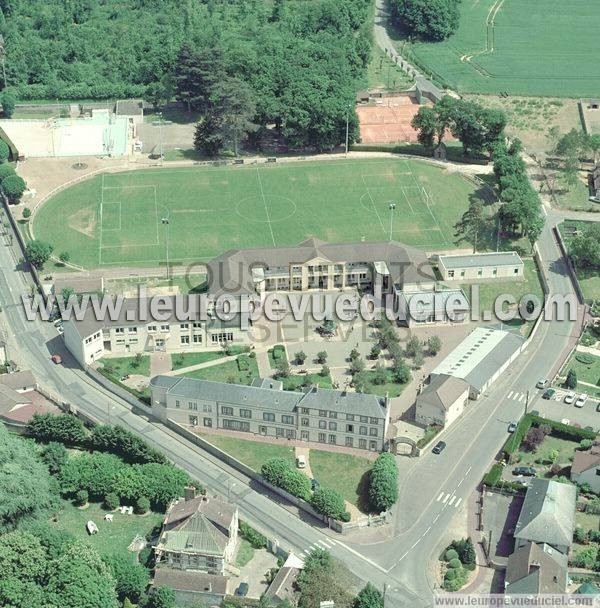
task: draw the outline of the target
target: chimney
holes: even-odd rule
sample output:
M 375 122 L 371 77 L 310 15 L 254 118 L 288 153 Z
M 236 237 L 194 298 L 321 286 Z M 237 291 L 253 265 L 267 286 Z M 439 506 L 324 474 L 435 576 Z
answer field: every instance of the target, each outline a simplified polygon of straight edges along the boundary
M 192 500 L 196 497 L 196 488 L 192 486 L 188 486 L 184 488 L 184 498 L 186 502 Z

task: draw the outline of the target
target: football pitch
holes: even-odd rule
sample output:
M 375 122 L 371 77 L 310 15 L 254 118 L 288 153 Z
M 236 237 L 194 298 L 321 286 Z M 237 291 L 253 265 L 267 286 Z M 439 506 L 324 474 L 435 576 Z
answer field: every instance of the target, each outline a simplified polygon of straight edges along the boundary
M 460 6 L 461 17 L 459 30 L 446 41 L 439 43 L 415 43 L 412 50 L 420 62 L 428 67 L 451 87 L 461 92 L 492 94 L 505 92 L 519 95 L 584 97 L 597 96 L 600 89 L 600 75 L 596 59 L 600 53 L 600 7 L 597 2 L 585 0 L 463 0 Z
M 59 193 L 43 205 L 35 216 L 33 230 L 35 237 L 51 243 L 56 253 L 68 251 L 73 263 L 89 268 L 120 265 L 142 266 L 157 265 L 165 261 L 168 247 L 170 260 L 184 263 L 203 262 L 231 248 L 292 245 L 312 236 L 333 242 L 383 240 L 392 239 L 427 249 L 446 249 L 454 247 L 454 224 L 466 209 L 477 187 L 462 177 L 427 162 L 402 159 L 367 159 L 215 167 L 163 168 L 104 174 L 79 183 Z M 388 208 L 391 201 L 397 206 L 393 212 Z

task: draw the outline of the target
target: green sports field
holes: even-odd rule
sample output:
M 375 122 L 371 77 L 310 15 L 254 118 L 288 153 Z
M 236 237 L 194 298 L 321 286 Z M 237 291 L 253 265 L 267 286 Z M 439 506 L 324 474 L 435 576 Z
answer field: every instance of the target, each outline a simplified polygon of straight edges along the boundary
M 265 164 L 251 166 L 163 168 L 102 175 L 72 186 L 44 204 L 35 217 L 33 227 L 34 237 L 52 243 L 56 252 L 69 251 L 73 263 L 89 268 L 112 265 L 155 265 L 165 260 L 168 230 L 170 260 L 189 263 L 206 261 L 230 248 L 295 244 L 311 236 L 334 242 L 388 239 L 392 221 L 392 237 L 398 241 L 428 249 L 453 247 L 453 225 L 465 210 L 477 187 L 459 175 L 425 162 L 402 159 L 359 160 Z M 389 201 L 397 203 L 392 219 Z
M 451 87 L 461 92 L 492 94 L 506 92 L 517 95 L 582 97 L 599 95 L 600 89 L 600 71 L 597 66 L 597 58 L 600 53 L 600 4 L 595 0 L 462 0 L 460 26 L 456 34 L 441 43 L 416 43 L 411 48 L 417 59 Z

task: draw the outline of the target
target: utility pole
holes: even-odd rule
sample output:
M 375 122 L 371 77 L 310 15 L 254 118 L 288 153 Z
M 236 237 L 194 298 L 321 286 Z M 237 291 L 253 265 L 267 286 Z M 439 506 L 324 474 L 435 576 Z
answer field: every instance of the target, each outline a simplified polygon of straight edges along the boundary
M 394 211 L 396 208 L 396 203 L 392 202 L 391 201 L 388 205 L 390 210 L 390 234 L 389 238 L 390 242 L 392 240 L 393 232 L 393 221 Z
M 386 594 L 388 587 L 387 583 L 384 583 L 383 586 L 382 604 L 382 608 L 385 608 L 385 604 Z
M 346 125 L 345 146 L 345 157 L 347 158 L 348 154 L 349 144 L 349 115 L 351 107 L 351 104 L 348 104 L 346 116 Z
M 498 212 L 498 220 L 497 233 L 497 237 L 496 252 L 500 251 L 499 250 L 500 234 L 500 224 L 501 226 L 500 219 L 500 212 Z
M 527 390 L 526 395 L 525 405 L 524 414 L 526 416 L 528 412 L 528 407 L 530 396 L 530 390 Z

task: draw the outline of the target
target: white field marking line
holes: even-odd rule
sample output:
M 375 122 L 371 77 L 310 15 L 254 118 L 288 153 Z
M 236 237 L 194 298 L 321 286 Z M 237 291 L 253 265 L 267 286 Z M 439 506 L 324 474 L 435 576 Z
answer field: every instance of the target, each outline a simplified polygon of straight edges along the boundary
M 433 521 L 433 523 L 436 523 L 439 518 L 441 514 L 441 512 L 439 512 L 436 516 Z
M 154 193 L 155 212 L 156 220 L 156 232 L 157 240 L 156 245 L 158 246 L 160 242 L 159 235 L 159 219 L 157 197 L 157 190 L 156 185 L 153 185 Z
M 401 191 L 410 209 L 412 214 L 415 215 L 415 212 L 410 202 L 409 198 L 404 189 L 404 187 L 401 187 Z
M 142 185 L 134 185 L 112 186 L 105 186 L 104 189 L 106 190 L 119 189 L 117 190 L 130 189 L 141 189 L 148 188 L 152 187 L 156 189 L 156 186 L 152 184 L 144 184 Z
M 270 229 L 273 245 L 276 246 L 274 235 L 267 204 L 263 189 L 262 182 L 259 169 L 256 166 L 256 172 L 258 179 L 260 190 L 264 205 L 268 224 Z
M 121 202 L 119 201 L 104 201 L 102 206 L 113 205 L 119 205 L 119 214 L 118 216 L 119 220 L 119 224 L 118 228 L 102 228 L 103 231 L 119 231 L 121 230 L 122 222 L 122 211 Z
M 472 466 L 469 466 L 469 467 L 465 473 L 465 476 L 469 474 L 469 473 L 472 469 Z
M 383 573 L 387 574 L 396 566 L 394 565 L 391 569 L 387 570 L 369 558 L 366 557 L 362 554 L 348 545 L 338 540 L 336 544 L 348 551 L 357 557 L 365 561 Z
M 104 190 L 104 180 L 106 174 L 102 173 L 101 186 L 101 196 L 99 218 L 100 225 L 99 244 L 99 264 L 102 265 L 102 222 L 103 218 L 102 214 L 103 212 Z
M 383 231 L 385 233 L 386 231 L 373 199 L 369 189 L 364 178 L 364 176 L 361 176 L 363 183 L 368 195 L 374 210 L 378 218 Z

